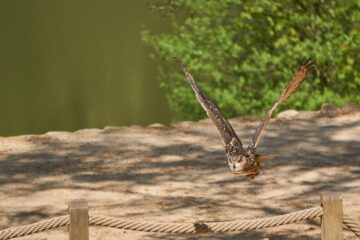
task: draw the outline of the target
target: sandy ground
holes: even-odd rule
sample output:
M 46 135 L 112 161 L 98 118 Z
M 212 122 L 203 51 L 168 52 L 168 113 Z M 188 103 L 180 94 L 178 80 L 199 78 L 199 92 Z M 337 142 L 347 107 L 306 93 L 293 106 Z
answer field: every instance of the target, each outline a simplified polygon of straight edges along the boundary
M 159 221 L 208 221 L 246 219 L 276 215 L 319 205 L 319 192 L 336 191 L 342 193 L 345 213 L 360 218 L 360 111 L 332 118 L 322 117 L 317 113 L 304 112 L 294 119 L 272 119 L 259 145 L 258 152 L 276 154 L 275 158 L 265 164 L 260 175 L 251 181 L 232 174 L 225 163 L 225 156 L 221 140 L 215 128 L 209 120 L 194 122 L 184 122 L 168 127 L 108 127 L 104 129 L 87 129 L 74 132 L 50 132 L 46 134 L 0 138 L 0 229 L 31 223 L 67 213 L 67 202 L 81 198 L 88 201 L 91 213 L 138 220 Z M 320 228 L 317 220 L 260 231 L 225 234 L 175 235 L 132 232 L 103 227 L 90 227 L 91 239 L 236 239 L 320 239 Z M 247 118 L 237 118 L 229 120 L 246 146 L 259 121 Z M 18 239 L 67 239 L 67 228 L 62 228 L 36 234 Z M 345 232 L 346 239 L 356 239 L 351 232 Z

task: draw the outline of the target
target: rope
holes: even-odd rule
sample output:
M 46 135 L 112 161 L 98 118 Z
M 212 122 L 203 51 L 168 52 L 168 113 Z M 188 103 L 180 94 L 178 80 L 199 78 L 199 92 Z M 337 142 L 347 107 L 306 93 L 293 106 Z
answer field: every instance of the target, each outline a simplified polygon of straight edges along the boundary
M 360 223 L 359 221 L 355 219 L 350 217 L 344 216 L 343 219 L 343 224 L 348 228 L 360 239 Z
M 278 216 L 251 220 L 243 220 L 223 222 L 185 223 L 170 223 L 144 222 L 113 218 L 104 216 L 92 215 L 89 216 L 89 225 L 102 226 L 138 231 L 150 232 L 171 233 L 192 233 L 215 232 L 229 232 L 261 229 L 283 225 L 321 216 L 322 214 L 322 207 L 317 207 Z M 3 230 L 0 231 L 0 240 L 4 240 L 27 235 L 63 226 L 69 224 L 69 216 L 63 216 L 41 221 L 37 223 L 27 225 Z
M 322 207 L 317 207 L 291 213 L 273 217 L 263 218 L 252 220 L 242 220 L 222 222 L 184 223 L 166 223 L 144 222 L 121 219 L 117 219 L 104 216 L 90 215 L 89 222 L 90 225 L 103 226 L 129 230 L 147 232 L 170 233 L 195 233 L 214 232 L 216 233 L 242 231 L 255 230 L 267 228 L 284 225 L 312 218 L 320 217 L 322 214 Z
M 293 223 L 323 216 L 323 211 L 321 207 L 317 207 L 278 216 L 248 220 L 240 220 L 220 222 L 179 223 L 165 223 L 135 221 L 108 217 L 107 216 L 91 215 L 89 217 L 89 225 L 104 226 L 135 231 L 165 233 L 197 233 L 212 232 L 217 233 L 243 231 L 256 230 L 274 227 Z M 0 230 L 0 240 L 6 240 L 17 237 L 20 237 L 68 225 L 70 221 L 68 215 L 66 215 L 23 226 Z M 345 216 L 343 219 L 343 224 L 353 232 L 360 240 L 360 222 L 355 219 Z
M 67 215 L 65 216 L 57 217 L 46 220 L 40 221 L 36 223 L 32 224 L 25 225 L 20 227 L 16 227 L 3 230 L 0 231 L 0 240 L 5 240 L 13 238 L 18 237 L 29 235 L 40 232 L 59 227 L 65 226 L 70 223 L 69 222 L 69 216 Z

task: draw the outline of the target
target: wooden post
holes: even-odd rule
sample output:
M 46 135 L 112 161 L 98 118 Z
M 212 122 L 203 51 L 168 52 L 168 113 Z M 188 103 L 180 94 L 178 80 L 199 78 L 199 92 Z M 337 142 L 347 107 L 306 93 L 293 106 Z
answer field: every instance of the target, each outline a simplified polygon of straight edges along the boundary
M 69 233 L 69 240 L 89 240 L 88 218 L 88 207 L 87 202 L 86 202 L 82 200 L 77 200 L 75 201 L 71 201 L 68 206 L 68 211 L 70 216 Z
M 343 217 L 342 200 L 339 194 L 333 193 L 321 193 L 320 196 L 321 204 L 323 208 L 323 215 L 321 221 L 321 240 L 343 240 Z

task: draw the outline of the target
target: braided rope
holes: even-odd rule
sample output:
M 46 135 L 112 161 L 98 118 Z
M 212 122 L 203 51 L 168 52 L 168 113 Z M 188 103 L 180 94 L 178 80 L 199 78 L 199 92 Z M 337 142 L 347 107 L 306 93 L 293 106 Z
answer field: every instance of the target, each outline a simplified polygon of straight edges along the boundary
M 260 229 L 278 226 L 293 223 L 307 219 L 318 217 L 322 215 L 322 207 L 317 207 L 278 216 L 251 220 L 243 220 L 223 222 L 195 223 L 168 223 L 144 222 L 113 218 L 104 216 L 92 215 L 89 216 L 89 225 L 105 226 L 136 231 L 170 233 L 192 233 L 215 232 L 228 232 L 250 230 Z M 3 230 L 0 231 L 0 240 L 4 240 L 27 235 L 63 226 L 69 224 L 69 216 L 63 216 L 41 221 L 37 223 L 27 225 Z
M 57 217 L 46 220 L 40 221 L 36 223 L 32 224 L 25 225 L 20 227 L 16 227 L 3 230 L 0 231 L 0 240 L 5 240 L 17 237 L 25 236 L 55 228 L 65 226 L 70 223 L 69 222 L 69 216 L 65 216 Z
M 89 225 L 104 226 L 135 231 L 165 233 L 198 233 L 211 232 L 218 233 L 256 230 L 274 227 L 293 223 L 323 216 L 323 212 L 321 207 L 316 207 L 308 209 L 277 216 L 250 220 L 241 220 L 221 222 L 178 223 L 169 223 L 145 222 L 114 218 L 104 216 L 94 215 L 89 215 Z M 23 226 L 0 230 L 0 240 L 7 240 L 12 238 L 24 236 L 68 225 L 70 220 L 68 215 L 66 215 Z M 360 240 L 360 222 L 350 217 L 345 216 L 343 219 L 343 224 L 352 231 Z
M 343 219 L 343 224 L 348 228 L 360 239 L 360 222 L 356 219 L 350 217 L 344 216 Z
M 144 222 L 134 221 L 123 219 L 117 219 L 104 216 L 91 215 L 89 219 L 89 225 L 104 226 L 123 229 L 136 231 L 168 233 L 195 233 L 214 232 L 216 233 L 255 230 L 267 228 L 284 225 L 312 218 L 320 217 L 322 214 L 322 207 L 316 207 L 291 213 L 273 217 L 263 218 L 252 220 L 242 220 L 222 222 L 184 223 L 166 223 Z

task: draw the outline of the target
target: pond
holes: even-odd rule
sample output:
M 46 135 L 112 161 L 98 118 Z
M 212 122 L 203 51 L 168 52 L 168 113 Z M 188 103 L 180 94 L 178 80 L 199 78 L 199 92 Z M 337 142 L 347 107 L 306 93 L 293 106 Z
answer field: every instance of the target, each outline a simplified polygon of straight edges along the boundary
M 149 57 L 151 49 L 141 41 L 141 31 L 145 25 L 154 32 L 166 31 L 169 27 L 165 20 L 150 11 L 145 1 L 118 0 L 94 1 L 78 1 L 18 0 L 18 1 L 0 1 L 0 136 L 39 133 L 58 130 L 69 131 L 85 128 L 102 128 L 109 125 L 118 126 L 137 124 L 144 125 L 156 122 L 169 124 L 171 116 L 166 102 L 164 90 L 159 88 L 159 83 L 156 78 L 156 62 Z

